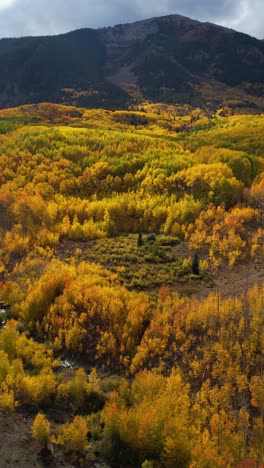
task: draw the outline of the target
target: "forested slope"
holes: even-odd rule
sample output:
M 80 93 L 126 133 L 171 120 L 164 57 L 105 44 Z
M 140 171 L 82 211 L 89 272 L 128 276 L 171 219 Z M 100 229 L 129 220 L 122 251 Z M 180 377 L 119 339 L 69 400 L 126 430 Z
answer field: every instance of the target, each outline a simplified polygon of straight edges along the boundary
M 2 322 L 0 336 L 0 409 L 36 416 L 31 434 L 44 445 L 49 442 L 62 447 L 74 465 L 105 460 L 112 466 L 176 467 L 198 467 L 235 466 L 246 457 L 264 464 L 263 297 L 263 189 L 264 185 L 263 116 L 223 116 L 221 112 L 211 116 L 198 109 L 173 109 L 146 105 L 140 112 L 89 110 L 43 104 L 0 111 L 0 294 Z M 240 285 L 224 290 L 219 278 L 223 271 L 231 279 L 234 272 L 240 271 Z M 254 287 L 248 274 L 259 271 L 258 282 Z M 66 369 L 65 359 L 71 363 Z

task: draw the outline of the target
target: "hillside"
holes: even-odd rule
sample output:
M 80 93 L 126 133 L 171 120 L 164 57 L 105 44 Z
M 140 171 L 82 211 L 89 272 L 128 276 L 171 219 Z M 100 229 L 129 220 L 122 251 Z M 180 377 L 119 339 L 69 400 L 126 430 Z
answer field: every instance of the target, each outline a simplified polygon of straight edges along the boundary
M 0 107 L 7 107 L 47 101 L 87 107 L 125 108 L 132 104 L 140 104 L 144 101 L 184 104 L 203 107 L 209 110 L 227 106 L 235 112 L 259 112 L 264 110 L 263 88 L 264 84 L 264 42 L 238 32 L 208 23 L 202 23 L 177 15 L 173 15 L 98 30 L 84 29 L 53 37 L 32 37 L 17 39 L 1 39 L 0 44 Z
M 0 110 L 0 427 L 5 441 L 0 450 L 3 466 L 21 462 L 43 466 L 98 466 L 142 468 L 190 467 L 195 468 L 236 467 L 245 458 L 256 464 L 264 463 L 263 297 L 264 207 L 263 115 L 223 115 L 221 110 L 212 115 L 200 108 L 145 104 L 140 111 L 89 109 L 42 103 Z

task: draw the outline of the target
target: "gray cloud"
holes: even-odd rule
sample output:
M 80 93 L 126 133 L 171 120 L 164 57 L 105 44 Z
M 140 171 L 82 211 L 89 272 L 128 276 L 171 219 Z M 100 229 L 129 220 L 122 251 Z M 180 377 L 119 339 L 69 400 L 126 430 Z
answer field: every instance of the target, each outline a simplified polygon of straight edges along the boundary
M 144 0 L 144 5 L 142 0 L 0 0 L 0 37 L 34 35 L 55 34 L 85 27 L 94 28 L 139 20 L 150 17 L 177 13 L 203 21 L 209 21 L 239 30 L 260 38 L 264 38 L 264 15 L 263 0 Z

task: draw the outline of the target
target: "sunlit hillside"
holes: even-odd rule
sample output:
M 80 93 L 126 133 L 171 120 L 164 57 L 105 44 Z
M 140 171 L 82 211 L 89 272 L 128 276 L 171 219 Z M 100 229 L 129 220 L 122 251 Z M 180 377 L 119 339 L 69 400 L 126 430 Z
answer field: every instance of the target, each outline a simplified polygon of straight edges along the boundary
M 229 108 L 212 113 L 196 108 L 145 104 L 130 111 L 89 110 L 50 104 L 39 104 L 0 110 L 0 410 L 21 412 L 32 426 L 31 434 L 48 452 L 51 464 L 64 454 L 73 466 L 91 466 L 95 463 L 124 467 L 234 467 L 244 459 L 254 460 L 256 464 L 264 463 L 264 364 L 263 360 L 264 294 L 263 258 L 264 248 L 264 115 L 232 115 Z M 54 447 L 54 454 L 49 453 L 50 442 Z

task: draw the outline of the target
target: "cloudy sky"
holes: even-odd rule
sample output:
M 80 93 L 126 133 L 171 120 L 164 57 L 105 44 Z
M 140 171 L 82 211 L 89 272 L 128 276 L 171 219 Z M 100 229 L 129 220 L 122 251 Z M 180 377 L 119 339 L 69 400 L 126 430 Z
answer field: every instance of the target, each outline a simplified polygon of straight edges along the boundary
M 56 34 L 84 27 L 94 28 L 139 20 L 146 18 L 176 13 L 203 21 L 208 21 L 223 25 L 249 34 L 264 40 L 264 0 L 0 0 L 0 37 L 6 37 L 32 35 Z

